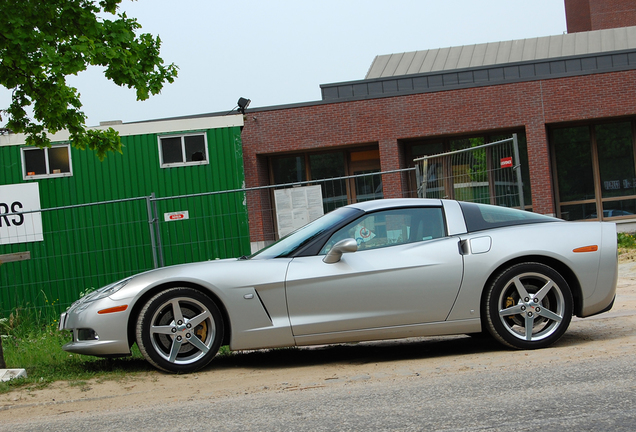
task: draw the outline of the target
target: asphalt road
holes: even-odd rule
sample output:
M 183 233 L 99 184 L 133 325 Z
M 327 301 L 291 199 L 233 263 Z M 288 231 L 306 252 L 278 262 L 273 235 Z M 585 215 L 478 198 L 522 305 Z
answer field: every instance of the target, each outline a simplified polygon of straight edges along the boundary
M 379 430 L 473 431 L 477 430 L 522 431 L 540 430 L 545 431 L 636 431 L 636 366 L 632 356 L 624 355 L 603 359 L 590 359 L 552 367 L 517 364 L 497 370 L 473 370 L 453 375 L 414 376 L 389 382 L 366 382 L 362 379 L 349 385 L 317 388 L 291 392 L 249 394 L 215 401 L 185 401 L 138 409 L 113 412 L 83 413 L 67 418 L 49 418 L 2 426 L 0 430 L 23 431 L 181 431 L 217 430 L 228 431 L 262 430 L 275 431 L 346 431 Z

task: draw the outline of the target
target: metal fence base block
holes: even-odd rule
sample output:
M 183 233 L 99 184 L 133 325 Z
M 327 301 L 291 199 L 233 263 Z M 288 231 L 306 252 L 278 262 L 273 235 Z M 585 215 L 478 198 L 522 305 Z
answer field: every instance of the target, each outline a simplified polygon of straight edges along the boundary
M 1 382 L 5 382 L 16 378 L 26 378 L 27 374 L 25 369 L 0 369 L 0 380 Z

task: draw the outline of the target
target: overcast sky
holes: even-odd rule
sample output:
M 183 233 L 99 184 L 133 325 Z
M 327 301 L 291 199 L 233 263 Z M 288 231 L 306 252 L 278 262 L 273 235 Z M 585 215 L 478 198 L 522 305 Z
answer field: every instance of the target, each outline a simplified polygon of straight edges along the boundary
M 142 102 L 136 102 L 134 90 L 118 87 L 103 77 L 99 68 L 93 68 L 67 81 L 79 89 L 89 126 L 107 120 L 138 121 L 187 115 L 231 111 L 240 97 L 250 98 L 252 108 L 321 100 L 320 84 L 364 79 L 374 57 L 378 55 L 562 34 L 566 30 L 564 0 L 251 0 L 229 1 L 191 0 L 123 0 L 121 10 L 138 19 L 143 31 L 160 36 L 162 41 L 161 55 L 164 61 L 179 65 L 179 76 L 175 82 L 164 87 L 162 93 Z M 0 108 L 9 105 L 10 92 L 0 88 Z

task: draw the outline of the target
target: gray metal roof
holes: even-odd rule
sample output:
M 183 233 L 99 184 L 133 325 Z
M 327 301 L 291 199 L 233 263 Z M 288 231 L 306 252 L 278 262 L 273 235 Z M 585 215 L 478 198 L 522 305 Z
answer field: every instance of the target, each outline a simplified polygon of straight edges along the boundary
M 370 79 L 392 77 L 503 64 L 591 54 L 627 50 L 636 48 L 636 26 L 593 31 L 508 41 L 427 50 L 376 56 L 365 78 Z

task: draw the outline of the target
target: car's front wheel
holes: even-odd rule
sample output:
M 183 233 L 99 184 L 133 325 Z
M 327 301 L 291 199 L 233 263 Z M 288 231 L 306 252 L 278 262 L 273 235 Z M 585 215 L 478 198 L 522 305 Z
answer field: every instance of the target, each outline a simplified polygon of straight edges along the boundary
M 148 361 L 156 367 L 165 371 L 175 373 L 188 373 L 193 372 L 207 365 L 215 356 L 223 339 L 224 326 L 220 311 L 216 305 L 208 296 L 192 288 L 177 287 L 165 290 L 152 297 L 143 307 L 138 318 L 136 328 L 136 338 L 140 351 Z
M 557 341 L 567 329 L 572 318 L 573 302 L 571 291 L 566 281 L 557 271 L 546 265 L 539 263 L 523 263 L 514 265 L 502 272 L 487 289 L 482 312 L 485 319 L 484 323 L 489 332 L 498 340 L 508 346 L 520 349 L 533 349 L 546 347 Z

